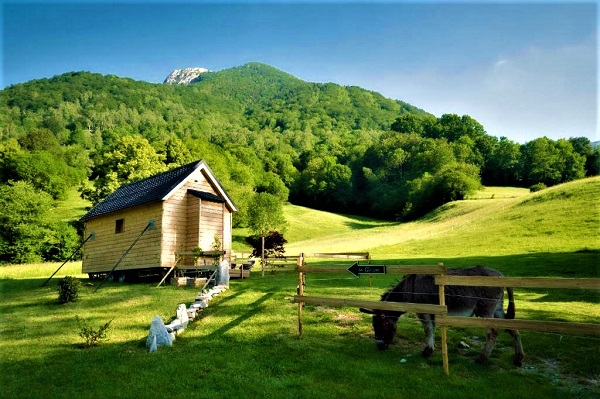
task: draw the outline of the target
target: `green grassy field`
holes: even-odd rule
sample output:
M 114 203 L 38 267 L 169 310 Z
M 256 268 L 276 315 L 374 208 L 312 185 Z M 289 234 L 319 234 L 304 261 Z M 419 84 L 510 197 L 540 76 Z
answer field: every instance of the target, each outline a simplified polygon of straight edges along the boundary
M 482 329 L 449 328 L 450 377 L 444 374 L 439 350 L 429 359 L 420 358 L 425 336 L 414 314 L 402 319 L 394 346 L 384 353 L 376 349 L 369 317 L 352 308 L 305 306 L 303 339 L 297 339 L 297 306 L 291 302 L 297 286 L 297 273 L 286 268 L 264 276 L 254 270 L 249 280 L 235 280 L 171 346 L 149 354 L 144 344 L 152 318 L 157 315 L 171 321 L 178 303 L 190 304 L 197 293 L 195 288 L 108 283 L 94 293 L 95 287 L 82 287 L 79 301 L 65 305 L 57 304 L 57 279 L 66 275 L 76 275 L 85 283 L 78 261 L 66 265 L 46 287 L 39 287 L 59 265 L 55 264 L 0 266 L 0 397 L 15 398 L 153 398 L 157 396 L 223 398 L 530 398 L 591 398 L 600 396 L 600 337 L 534 332 L 521 332 L 526 356 L 522 369 L 513 367 L 511 341 L 503 332 L 488 364 L 482 366 L 473 362 L 483 345 L 485 333 Z M 468 200 L 450 204 L 418 221 L 404 224 L 317 212 L 294 206 L 286 206 L 288 254 L 301 252 L 366 251 L 387 264 L 423 264 L 441 261 L 451 267 L 483 263 L 514 276 L 600 277 L 599 213 L 600 179 L 594 177 L 532 194 L 519 190 L 489 188 Z M 599 291 L 516 289 L 517 318 L 594 323 L 600 323 Z M 374 275 L 371 287 L 365 277 L 357 279 L 345 274 L 317 274 L 307 276 L 306 294 L 375 300 L 400 276 Z M 96 326 L 113 319 L 109 339 L 92 349 L 82 349 L 76 316 Z
M 302 211 L 293 206 L 286 207 L 286 217 L 290 225 L 286 234 L 290 243 L 285 247 L 288 254 L 319 252 L 348 251 L 369 251 L 375 259 L 392 259 L 435 258 L 440 261 L 465 256 L 482 257 L 522 254 L 535 254 L 583 251 L 600 249 L 600 215 L 599 210 L 600 178 L 591 178 L 554 187 L 532 194 L 522 189 L 488 188 L 476 195 L 475 199 L 449 203 L 419 220 L 408 223 L 390 223 L 349 216 L 332 215 L 315 211 Z M 309 226 L 312 235 L 306 236 L 304 226 Z

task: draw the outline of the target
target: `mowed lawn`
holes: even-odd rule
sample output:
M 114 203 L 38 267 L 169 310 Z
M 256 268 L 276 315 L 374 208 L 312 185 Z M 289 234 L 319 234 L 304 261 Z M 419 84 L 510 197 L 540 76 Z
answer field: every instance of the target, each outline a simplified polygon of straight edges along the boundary
M 65 305 L 57 304 L 57 279 L 74 274 L 87 284 L 78 262 L 68 263 L 46 287 L 39 287 L 59 264 L 0 266 L 0 397 L 15 398 L 148 398 L 152 397 L 265 398 L 596 398 L 600 393 L 600 337 L 523 331 L 522 338 L 526 356 L 522 369 L 513 367 L 510 336 L 502 332 L 488 365 L 474 363 L 486 337 L 483 329 L 449 328 L 450 377 L 444 374 L 439 350 L 429 360 L 420 357 L 425 337 L 415 315 L 409 314 L 400 320 L 398 337 L 389 351 L 376 350 L 369 316 L 354 308 L 304 307 L 303 339 L 298 338 L 297 306 L 292 301 L 299 279 L 292 269 L 279 269 L 262 277 L 257 269 L 248 280 L 232 280 L 230 289 L 212 301 L 209 307 L 179 337 L 172 346 L 149 354 L 144 344 L 152 318 L 157 315 L 170 322 L 179 303 L 191 303 L 198 292 L 195 288 L 133 284 L 107 283 L 96 292 L 93 286 L 82 286 L 79 301 Z M 521 190 L 485 190 L 469 200 L 452 203 L 418 221 L 407 223 L 378 221 L 287 206 L 287 254 L 369 250 L 375 262 L 390 264 L 433 264 L 441 262 L 452 268 L 484 263 L 510 276 L 599 277 L 599 216 L 600 178 L 578 181 L 532 194 Z M 520 288 L 516 290 L 517 318 L 590 323 L 600 322 L 599 290 L 548 290 Z M 357 279 L 348 274 L 308 274 L 305 294 L 324 296 L 376 300 L 400 275 L 383 275 Z M 112 319 L 108 339 L 95 348 L 83 349 L 76 317 L 96 327 Z

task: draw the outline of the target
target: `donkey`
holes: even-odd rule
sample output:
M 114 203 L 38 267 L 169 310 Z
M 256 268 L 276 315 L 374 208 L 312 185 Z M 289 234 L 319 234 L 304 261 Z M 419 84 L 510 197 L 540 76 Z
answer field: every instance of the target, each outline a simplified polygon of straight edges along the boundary
M 474 315 L 478 317 L 514 319 L 515 311 L 513 288 L 506 288 L 509 301 L 506 315 L 503 310 L 503 288 L 494 287 L 445 286 L 445 300 L 449 315 L 470 317 Z M 381 296 L 381 301 L 420 303 L 425 304 L 439 304 L 439 290 L 434 281 L 434 276 L 410 274 L 406 276 L 394 286 Z M 374 315 L 372 322 L 375 334 L 376 343 L 379 349 L 386 349 L 392 342 L 397 329 L 397 321 L 404 312 L 361 308 L 361 312 Z M 434 349 L 435 334 L 435 315 L 419 313 L 418 317 L 422 323 L 427 339 L 427 343 L 422 353 L 423 357 L 430 357 Z M 481 266 L 476 267 L 448 269 L 447 275 L 472 276 L 503 276 L 500 272 L 493 269 Z M 483 363 L 488 360 L 494 347 L 498 333 L 495 329 L 489 328 L 487 332 L 487 341 L 483 351 L 477 359 L 477 363 Z M 524 355 L 519 332 L 515 330 L 505 330 L 512 336 L 515 353 L 514 365 L 521 367 Z

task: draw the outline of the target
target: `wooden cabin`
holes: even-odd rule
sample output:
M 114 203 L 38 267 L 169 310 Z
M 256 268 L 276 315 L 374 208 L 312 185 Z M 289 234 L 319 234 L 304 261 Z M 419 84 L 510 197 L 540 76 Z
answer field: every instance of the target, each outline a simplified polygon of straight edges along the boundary
M 178 254 L 191 251 L 198 247 L 204 251 L 210 251 L 217 235 L 227 258 L 230 258 L 232 241 L 232 214 L 238 210 L 203 159 L 146 179 L 122 186 L 90 210 L 82 219 L 85 223 L 85 237 L 94 237 L 84 242 L 82 271 L 92 277 L 99 277 L 108 273 L 130 248 L 114 272 L 115 276 L 136 275 L 140 276 L 162 274 L 182 260 Z

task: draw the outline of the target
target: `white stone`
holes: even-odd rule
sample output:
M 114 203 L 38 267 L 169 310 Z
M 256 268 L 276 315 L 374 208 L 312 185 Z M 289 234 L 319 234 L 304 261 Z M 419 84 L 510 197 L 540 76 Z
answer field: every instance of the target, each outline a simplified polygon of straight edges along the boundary
M 192 305 L 193 307 L 203 309 L 207 307 L 208 307 L 208 302 L 204 300 L 202 300 L 200 301 L 194 302 Z
M 180 304 L 177 309 L 177 319 L 183 327 L 184 328 L 186 328 L 189 322 L 189 318 L 187 312 L 186 305 L 184 304 Z
M 175 331 L 184 329 L 184 327 L 181 323 L 179 319 L 176 319 L 172 321 L 167 325 L 165 325 L 165 329 L 166 328 L 168 332 L 177 332 Z
M 146 346 L 151 349 L 153 346 L 155 351 L 157 347 L 165 345 L 171 346 L 173 340 L 168 331 L 161 317 L 159 316 L 155 316 L 152 321 L 150 328 L 149 334 L 146 341 Z
M 229 285 L 229 281 L 230 277 L 229 273 L 230 267 L 229 263 L 227 259 L 223 259 L 220 263 L 218 267 L 217 275 L 216 280 L 217 287 L 214 288 L 216 288 L 219 286 L 225 285 Z

